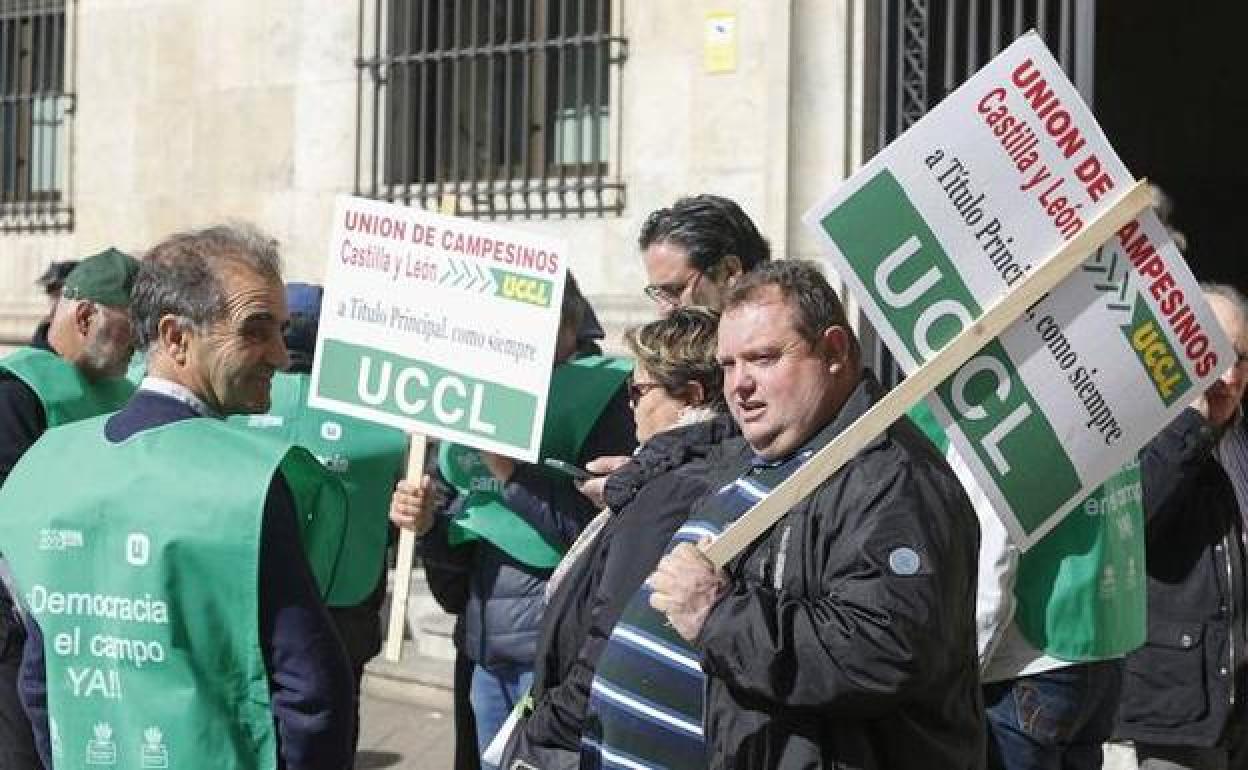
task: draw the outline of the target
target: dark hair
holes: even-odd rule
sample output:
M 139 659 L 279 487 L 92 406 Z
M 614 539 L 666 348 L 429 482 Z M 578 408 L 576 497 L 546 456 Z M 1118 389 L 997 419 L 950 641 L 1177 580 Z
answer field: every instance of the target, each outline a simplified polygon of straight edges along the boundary
M 585 318 L 587 301 L 579 289 L 579 285 L 572 273 L 568 271 L 562 301 L 560 323 L 560 327 L 570 327 L 575 330 L 579 330 Z
M 669 394 L 676 395 L 691 381 L 701 384 L 706 400 L 703 404 L 720 412 L 726 409 L 723 391 L 723 372 L 716 355 L 719 313 L 706 307 L 690 306 L 675 309 L 668 317 L 626 330 L 623 341 L 639 362 Z
M 727 292 L 722 312 L 726 313 L 734 308 L 752 301 L 769 288 L 776 287 L 793 312 L 794 325 L 800 336 L 814 346 L 825 331 L 835 325 L 844 328 L 849 336 L 854 358 L 859 358 L 859 344 L 839 298 L 826 279 L 815 262 L 797 259 L 785 259 L 769 263 L 742 276 Z
M 221 276 L 224 263 L 230 262 L 242 265 L 265 277 L 281 283 L 281 264 L 276 240 L 249 224 L 235 223 L 175 234 L 153 247 L 142 259 L 132 292 L 130 310 L 137 350 L 146 350 L 157 336 L 160 319 L 166 315 L 178 316 L 197 329 L 203 329 L 224 316 L 225 300 Z
M 672 207 L 659 209 L 649 215 L 642 227 L 638 242 L 642 251 L 656 243 L 669 242 L 679 246 L 687 252 L 692 266 L 702 272 L 708 272 L 719 266 L 726 256 L 735 255 L 740 261 L 743 271 L 747 273 L 770 260 L 770 246 L 738 204 L 726 198 L 710 194 L 680 198 Z
M 310 313 L 299 312 L 291 313 L 283 334 L 290 361 L 288 371 L 300 373 L 309 373 L 312 367 L 319 324 L 319 316 Z

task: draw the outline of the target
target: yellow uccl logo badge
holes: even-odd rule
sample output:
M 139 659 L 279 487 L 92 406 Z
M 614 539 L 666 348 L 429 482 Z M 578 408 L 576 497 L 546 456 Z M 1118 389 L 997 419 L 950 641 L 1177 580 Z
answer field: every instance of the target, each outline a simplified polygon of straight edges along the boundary
M 1149 376 L 1158 395 L 1166 406 L 1170 406 L 1191 389 L 1192 384 L 1179 356 L 1146 303 L 1137 295 L 1130 323 L 1121 328 L 1138 360 Z

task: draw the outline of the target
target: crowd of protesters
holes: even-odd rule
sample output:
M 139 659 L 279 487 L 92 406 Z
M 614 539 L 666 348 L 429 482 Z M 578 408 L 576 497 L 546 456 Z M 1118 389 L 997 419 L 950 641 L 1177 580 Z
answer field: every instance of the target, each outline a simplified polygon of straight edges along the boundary
M 1204 286 L 1212 311 L 1237 350 L 1234 363 L 1103 488 L 1137 485 L 1143 493 L 1117 517 L 1073 514 L 1036 549 L 1021 554 L 939 427 L 921 408 L 886 429 L 721 569 L 701 549 L 867 411 L 883 395 L 839 297 L 814 262 L 772 258 L 767 241 L 736 202 L 704 193 L 652 212 L 637 239 L 656 318 L 624 334 L 625 357 L 602 353 L 603 328 L 571 275 L 564 290 L 543 453 L 587 470 L 584 478 L 444 441 L 425 475 L 403 479 L 404 434 L 306 406 L 322 294 L 317 286 L 284 284 L 276 241 L 244 224 L 173 234 L 136 259 L 115 249 L 51 268 L 41 281 L 54 304 L 31 344 L 0 360 L 0 770 L 97 766 L 337 769 L 353 766 L 363 665 L 379 651 L 388 521 L 415 534 L 432 593 L 456 617 L 456 768 L 1070 768 L 1100 768 L 1105 741 L 1129 740 L 1145 769 L 1248 767 L 1248 591 L 1248 433 L 1241 408 L 1248 381 L 1248 303 L 1229 285 Z M 123 694 L 105 670 L 75 670 L 64 654 L 88 636 L 141 674 Z M 120 613 L 153 629 L 155 647 L 120 637 Z M 1141 580 L 1104 583 L 1102 566 L 1141 565 Z M 328 551 L 349 567 L 326 580 Z M 1132 626 L 1121 606 L 1147 607 Z

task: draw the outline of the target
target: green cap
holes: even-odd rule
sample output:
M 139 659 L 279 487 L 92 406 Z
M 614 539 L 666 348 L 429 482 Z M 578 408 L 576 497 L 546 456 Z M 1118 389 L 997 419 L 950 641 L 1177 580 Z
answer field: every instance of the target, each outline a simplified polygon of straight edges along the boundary
M 62 293 L 63 298 L 90 300 L 104 305 L 126 307 L 130 304 L 130 292 L 140 264 L 136 259 L 114 248 L 110 248 L 84 259 L 66 277 Z

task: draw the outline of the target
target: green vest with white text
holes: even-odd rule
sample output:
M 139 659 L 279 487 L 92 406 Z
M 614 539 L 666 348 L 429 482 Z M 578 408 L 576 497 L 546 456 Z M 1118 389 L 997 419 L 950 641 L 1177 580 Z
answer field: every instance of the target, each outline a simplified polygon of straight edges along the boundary
M 78 368 L 54 353 L 40 349 L 27 347 L 19 349 L 0 360 L 0 369 L 7 370 L 29 387 L 39 399 L 44 410 L 48 429 L 120 409 L 134 392 L 136 386 L 123 378 L 112 378 L 96 381 L 88 380 Z
M 1078 663 L 1118 658 L 1140 646 L 1145 639 L 1147 610 L 1144 520 L 1139 465 L 1133 461 L 1119 470 L 1077 505 L 1054 529 L 1020 556 L 1014 590 L 1016 605 L 1013 621 L 1029 644 L 1055 658 Z M 949 439 L 926 404 L 921 402 L 907 414 L 942 451 L 947 450 Z
M 551 543 L 526 520 L 506 506 L 502 499 L 502 485 L 486 468 L 477 450 L 443 441 L 439 448 L 439 469 L 447 482 L 466 498 L 449 531 L 449 541 L 453 546 L 483 538 L 518 561 L 539 569 L 552 568 L 560 561 L 565 545 Z M 544 422 L 540 457 L 575 462 L 586 439 L 606 407 L 632 372 L 632 362 L 626 359 L 596 355 L 577 358 L 557 366 L 553 372 Z
M 345 503 L 340 487 L 306 451 L 207 417 L 161 425 L 114 444 L 104 437 L 105 416 L 49 431 L 26 453 L 0 490 L 0 538 L 23 602 L 43 633 L 51 746 L 56 769 L 223 767 L 263 770 L 277 766 L 277 741 L 258 629 L 259 551 L 265 502 L 274 474 L 280 471 L 291 490 L 314 572 L 323 586 L 331 581 Z M 75 483 L 64 484 L 65 469 L 73 469 Z
M 273 380 L 271 390 L 271 407 L 268 414 L 235 416 L 231 419 L 247 427 L 280 436 L 311 452 L 329 472 L 339 478 L 347 493 L 348 515 L 342 553 L 332 589 L 326 600 L 330 606 L 348 607 L 360 604 L 376 589 L 382 572 L 389 531 L 388 509 L 395 483 L 401 474 L 408 443 L 407 435 L 401 430 L 347 416 L 311 408 L 307 403 L 311 375 L 300 373 L 278 373 Z

